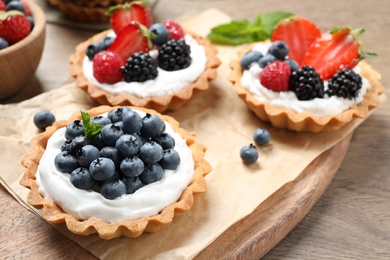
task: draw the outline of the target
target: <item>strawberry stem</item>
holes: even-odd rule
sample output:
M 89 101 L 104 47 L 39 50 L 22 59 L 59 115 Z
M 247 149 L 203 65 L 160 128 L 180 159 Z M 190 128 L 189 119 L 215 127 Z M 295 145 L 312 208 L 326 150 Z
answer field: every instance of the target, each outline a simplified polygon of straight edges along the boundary
M 131 8 L 131 6 L 135 4 L 146 5 L 146 0 L 141 0 L 137 1 L 127 2 L 123 4 L 119 4 L 114 6 L 111 6 L 106 13 L 107 16 L 109 16 L 114 12 L 119 9 L 124 9 Z

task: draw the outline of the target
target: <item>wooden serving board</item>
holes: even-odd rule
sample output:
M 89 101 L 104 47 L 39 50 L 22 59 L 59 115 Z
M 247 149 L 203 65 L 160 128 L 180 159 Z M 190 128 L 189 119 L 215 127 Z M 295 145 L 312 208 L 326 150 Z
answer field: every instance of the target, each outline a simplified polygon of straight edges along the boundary
M 256 208 L 250 215 L 233 225 L 204 250 L 195 257 L 195 259 L 257 259 L 263 256 L 288 234 L 303 218 L 310 210 L 319 199 L 330 183 L 338 170 L 346 154 L 353 133 L 350 134 L 334 146 L 320 155 L 301 173 L 297 179 L 284 185 Z
M 335 175 L 347 151 L 352 133 L 318 157 L 300 174 L 297 179 L 283 186 L 255 209 L 253 213 L 232 226 L 194 258 L 196 259 L 257 259 L 264 255 L 271 249 L 291 231 L 309 211 L 322 195 Z M 1 224 L 0 231 L 0 257 L 12 258 L 67 259 L 96 259 L 93 255 L 62 234 L 49 224 L 20 205 L 2 186 L 0 192 L 0 207 L 11 209 L 4 212 L 0 215 Z

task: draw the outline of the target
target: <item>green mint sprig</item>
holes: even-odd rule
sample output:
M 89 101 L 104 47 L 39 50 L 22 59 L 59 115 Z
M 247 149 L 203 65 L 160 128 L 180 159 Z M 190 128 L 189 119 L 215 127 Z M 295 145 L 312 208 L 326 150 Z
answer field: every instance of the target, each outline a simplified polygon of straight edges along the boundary
M 229 23 L 219 25 L 211 29 L 211 31 L 207 36 L 214 44 L 229 45 L 238 45 L 246 43 L 250 43 L 270 39 L 271 36 L 278 23 L 283 19 L 289 18 L 295 14 L 287 12 L 283 12 L 277 11 L 258 15 L 252 22 L 251 22 L 246 19 L 234 20 Z
M 91 138 L 100 133 L 102 126 L 98 124 L 94 123 L 90 120 L 90 115 L 86 112 L 81 111 L 81 115 L 84 128 L 84 133 L 87 138 Z

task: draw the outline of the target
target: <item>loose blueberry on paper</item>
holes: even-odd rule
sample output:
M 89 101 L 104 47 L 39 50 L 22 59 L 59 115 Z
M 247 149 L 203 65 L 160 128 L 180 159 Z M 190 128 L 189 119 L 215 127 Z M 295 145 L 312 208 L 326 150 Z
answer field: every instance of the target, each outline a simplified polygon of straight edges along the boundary
M 50 110 L 41 110 L 34 115 L 33 121 L 36 127 L 40 129 L 41 130 L 45 130 L 46 128 L 47 127 L 52 125 L 55 121 L 55 117 Z
M 55 158 L 55 165 L 57 170 L 69 174 L 69 180 L 76 188 L 98 192 L 107 199 L 114 199 L 126 194 L 131 194 L 146 185 L 161 180 L 164 176 L 165 170 L 174 170 L 180 165 L 180 154 L 174 149 L 175 141 L 172 136 L 165 132 L 165 123 L 159 116 L 148 114 L 142 117 L 135 111 L 127 107 L 122 107 L 112 110 L 105 116 L 90 117 L 87 113 L 81 112 L 82 120 L 75 120 L 67 125 L 65 133 L 66 140 L 62 146 L 61 151 Z

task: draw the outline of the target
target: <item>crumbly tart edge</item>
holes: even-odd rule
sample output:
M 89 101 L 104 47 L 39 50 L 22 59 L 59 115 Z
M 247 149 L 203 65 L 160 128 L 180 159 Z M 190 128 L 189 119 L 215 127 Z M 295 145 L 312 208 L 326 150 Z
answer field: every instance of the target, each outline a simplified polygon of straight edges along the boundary
M 190 209 L 194 202 L 194 195 L 202 193 L 206 191 L 206 182 L 204 178 L 212 169 L 211 165 L 205 160 L 204 156 L 206 149 L 205 145 L 200 144 L 195 141 L 195 133 L 188 132 L 184 129 L 179 127 L 179 123 L 173 118 L 159 113 L 153 110 L 135 107 L 131 108 L 160 116 L 165 121 L 170 123 L 175 132 L 185 139 L 188 146 L 190 147 L 194 161 L 194 175 L 192 180 L 188 187 L 184 190 L 178 201 L 171 204 L 164 208 L 159 214 L 150 217 L 133 220 L 127 220 L 108 223 L 97 219 L 91 218 L 84 220 L 80 220 L 65 212 L 52 200 L 44 197 L 40 194 L 36 180 L 36 174 L 41 157 L 42 157 L 49 139 L 54 133 L 58 129 L 65 126 L 70 122 L 80 118 L 79 113 L 76 113 L 68 120 L 57 121 L 50 127 L 32 139 L 31 144 L 33 150 L 22 159 L 22 164 L 27 168 L 21 179 L 20 184 L 25 187 L 30 189 L 27 200 L 29 204 L 38 209 L 42 209 L 42 218 L 49 222 L 56 224 L 65 222 L 68 229 L 72 232 L 79 235 L 88 235 L 96 233 L 102 238 L 107 240 L 122 236 L 133 238 L 140 236 L 144 232 L 154 232 L 164 227 L 172 222 L 174 217 Z M 87 111 L 92 117 L 106 112 L 116 107 L 104 106 L 100 106 Z
M 88 93 L 94 100 L 103 105 L 121 106 L 128 105 L 147 108 L 155 110 L 161 113 L 167 110 L 179 110 L 183 105 L 192 100 L 201 92 L 207 90 L 209 87 L 209 82 L 217 77 L 217 69 L 221 62 L 217 56 L 218 49 L 212 45 L 208 39 L 193 33 L 187 31 L 199 44 L 204 46 L 207 58 L 206 68 L 196 81 L 187 86 L 175 93 L 161 96 L 146 98 L 141 98 L 128 94 L 114 94 L 105 91 L 88 81 L 84 75 L 82 68 L 83 59 L 86 56 L 85 51 L 88 45 L 93 42 L 97 41 L 109 33 L 112 30 L 107 30 L 95 35 L 87 41 L 81 43 L 76 47 L 76 51 L 71 56 L 69 61 L 72 65 L 69 73 L 76 79 L 76 85 Z
M 261 101 L 255 98 L 252 93 L 242 86 L 240 80 L 242 76 L 242 69 L 240 65 L 240 59 L 244 54 L 253 48 L 253 43 L 246 48 L 238 52 L 238 58 L 231 61 L 230 64 L 231 71 L 227 79 L 234 84 L 234 90 L 238 95 L 257 116 L 262 120 L 270 123 L 277 128 L 284 128 L 295 131 L 319 132 L 324 131 L 330 131 L 339 129 L 356 118 L 366 118 L 371 110 L 380 105 L 380 96 L 384 91 L 384 86 L 380 83 L 381 78 L 380 74 L 374 70 L 367 62 L 361 61 L 358 66 L 360 67 L 362 75 L 369 81 L 371 87 L 367 92 L 362 102 L 353 106 L 349 109 L 339 114 L 320 117 L 315 116 L 308 112 L 298 113 L 294 111 L 275 106 L 267 102 Z

